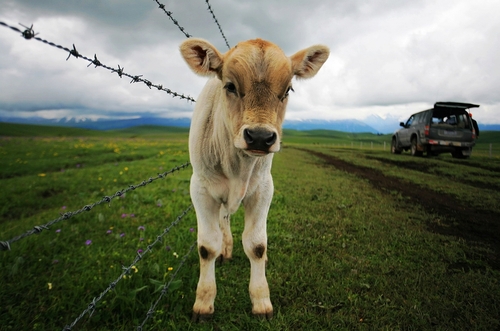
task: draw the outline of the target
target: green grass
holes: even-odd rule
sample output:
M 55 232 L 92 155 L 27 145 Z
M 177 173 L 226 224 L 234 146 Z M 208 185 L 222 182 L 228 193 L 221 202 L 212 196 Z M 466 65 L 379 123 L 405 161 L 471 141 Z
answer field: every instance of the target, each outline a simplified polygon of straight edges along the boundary
M 415 202 L 411 203 L 396 193 L 377 190 L 366 180 L 329 166 L 309 153 L 286 147 L 274 157 L 273 171 L 275 192 L 268 220 L 269 261 L 267 273 L 275 314 L 271 322 L 253 319 L 248 295 L 249 263 L 240 244 L 243 227 L 243 211 L 239 211 L 231 218 L 235 240 L 234 259 L 216 269 L 218 290 L 215 315 L 212 321 L 200 324 L 189 322 L 199 273 L 197 252 L 192 253 L 144 329 L 205 330 L 495 330 L 500 327 L 500 272 L 478 257 L 475 247 L 462 239 L 429 232 L 428 225 L 436 217 Z M 190 167 L 128 193 L 123 197 L 58 223 L 46 230 L 13 243 L 10 251 L 0 251 L 0 330 L 60 330 L 75 319 L 134 259 L 139 249 L 145 250 L 190 204 L 189 191 Z M 158 127 L 53 137 L 30 127 L 29 137 L 0 138 L 0 240 L 6 240 L 59 217 L 61 213 L 75 210 L 188 161 L 187 132 L 164 131 Z M 355 135 L 333 132 L 299 132 L 285 131 L 284 146 L 309 148 L 338 157 L 348 162 L 383 171 L 412 185 L 421 185 L 433 181 L 428 187 L 465 198 L 492 212 L 498 212 L 499 191 L 471 186 L 456 180 L 465 176 L 469 181 L 481 181 L 498 184 L 499 159 L 480 156 L 458 161 L 444 155 L 437 158 L 413 158 L 405 154 L 393 157 L 382 145 L 389 137 L 365 134 Z M 140 324 L 160 292 L 161 284 L 167 282 L 196 237 L 195 215 L 191 210 L 136 266 L 138 272 L 132 272 L 101 300 L 90 318 L 86 315 L 76 326 L 75 330 L 131 330 Z M 399 165 L 395 162 L 415 162 L 433 166 L 428 174 Z M 474 268 L 451 268 L 458 265 L 468 265 Z M 480 137 L 488 144 L 486 133 Z M 451 175 L 443 180 L 443 171 Z

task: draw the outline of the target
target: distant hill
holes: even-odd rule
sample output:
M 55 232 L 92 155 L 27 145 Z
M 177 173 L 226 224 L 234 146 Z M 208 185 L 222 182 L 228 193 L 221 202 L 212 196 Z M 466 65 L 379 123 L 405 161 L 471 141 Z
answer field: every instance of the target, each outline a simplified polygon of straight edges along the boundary
M 0 136 L 29 137 L 31 136 L 44 137 L 116 137 L 131 137 L 142 136 L 165 135 L 179 135 L 187 137 L 189 130 L 188 128 L 165 126 L 157 126 L 151 125 L 131 127 L 130 128 L 111 130 L 98 130 L 48 125 L 20 124 L 16 123 L 4 123 L 0 122 Z
M 97 121 L 86 119 L 81 120 L 69 119 L 46 119 L 38 117 L 26 118 L 4 118 L 0 117 L 0 122 L 9 123 L 44 125 L 78 128 L 96 130 L 110 130 L 123 129 L 132 127 L 152 125 L 157 126 L 182 127 L 187 128 L 190 126 L 190 118 L 166 118 L 148 117 L 128 119 L 106 120 L 95 120 Z
M 478 123 L 479 129 L 481 131 L 500 131 L 500 124 L 484 124 Z
M 327 130 L 349 132 L 354 132 L 358 133 L 362 132 L 373 133 L 379 133 L 376 129 L 360 121 L 356 120 L 285 120 L 283 127 L 286 129 L 292 129 L 301 131 L 310 130 Z
M 172 118 L 142 117 L 138 118 L 109 120 L 104 119 L 100 120 L 95 120 L 85 119 L 81 120 L 69 119 L 46 119 L 38 117 L 25 118 L 13 117 L 0 117 L 0 123 L 12 123 L 36 125 L 41 125 L 96 130 L 103 131 L 124 129 L 141 126 L 163 126 L 185 128 L 189 128 L 190 124 L 190 118 Z M 382 134 L 392 133 L 399 128 L 399 120 L 395 117 L 382 118 L 376 115 L 372 115 L 363 121 L 351 119 L 352 120 L 285 120 L 283 127 L 286 129 L 290 129 L 302 131 L 315 130 L 329 130 L 346 132 L 351 133 L 384 133 Z M 500 131 L 500 124 L 479 124 L 480 131 Z
M 139 126 L 145 126 L 149 125 L 160 126 L 180 127 L 187 128 L 190 126 L 190 118 L 164 118 L 146 117 L 130 119 L 106 120 L 86 120 L 64 119 L 55 120 L 36 117 L 28 118 L 0 118 L 0 122 L 9 123 L 44 125 L 79 128 L 83 129 L 102 130 L 109 130 L 124 129 Z M 299 130 L 312 130 L 321 129 L 351 132 L 366 132 L 375 133 L 380 132 L 360 121 L 356 120 L 286 120 L 283 128 Z

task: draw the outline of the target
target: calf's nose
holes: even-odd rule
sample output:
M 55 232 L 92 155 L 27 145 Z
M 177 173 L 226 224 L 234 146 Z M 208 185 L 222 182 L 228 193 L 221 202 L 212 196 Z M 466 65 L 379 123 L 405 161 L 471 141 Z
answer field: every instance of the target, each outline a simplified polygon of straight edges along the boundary
M 271 146 L 275 143 L 277 139 L 277 135 L 275 132 L 271 131 L 261 128 L 254 129 L 246 129 L 243 131 L 244 139 L 248 146 L 248 149 L 253 150 L 258 150 L 267 152 Z

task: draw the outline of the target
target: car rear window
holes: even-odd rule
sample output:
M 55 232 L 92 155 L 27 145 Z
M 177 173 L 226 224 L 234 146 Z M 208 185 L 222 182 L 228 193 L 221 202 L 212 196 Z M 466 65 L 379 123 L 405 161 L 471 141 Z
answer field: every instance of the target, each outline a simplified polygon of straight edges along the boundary
M 445 127 L 454 127 L 467 129 L 471 129 L 471 124 L 468 113 L 462 109 L 457 109 L 450 108 L 446 109 L 435 109 L 433 113 L 431 124 L 433 125 L 437 125 Z

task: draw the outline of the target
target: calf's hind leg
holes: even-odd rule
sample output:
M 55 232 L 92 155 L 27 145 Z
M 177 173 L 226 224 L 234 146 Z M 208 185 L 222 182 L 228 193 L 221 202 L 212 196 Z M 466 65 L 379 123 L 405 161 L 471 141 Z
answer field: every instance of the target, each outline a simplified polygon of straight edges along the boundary
M 232 259 L 233 243 L 233 238 L 232 233 L 230 227 L 230 215 L 224 206 L 221 206 L 219 220 L 223 238 L 222 241 L 222 251 L 220 256 L 221 262 L 225 262 Z

